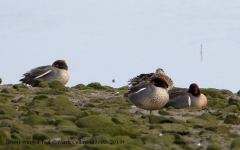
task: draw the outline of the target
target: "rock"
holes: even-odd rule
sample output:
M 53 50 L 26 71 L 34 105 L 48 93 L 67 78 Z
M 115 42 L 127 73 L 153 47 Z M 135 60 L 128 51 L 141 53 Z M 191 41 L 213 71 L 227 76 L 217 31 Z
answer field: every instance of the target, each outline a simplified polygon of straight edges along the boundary
M 15 102 L 16 103 L 22 99 L 24 97 L 22 96 L 18 96 L 16 97 L 12 99 L 11 98 L 11 102 Z

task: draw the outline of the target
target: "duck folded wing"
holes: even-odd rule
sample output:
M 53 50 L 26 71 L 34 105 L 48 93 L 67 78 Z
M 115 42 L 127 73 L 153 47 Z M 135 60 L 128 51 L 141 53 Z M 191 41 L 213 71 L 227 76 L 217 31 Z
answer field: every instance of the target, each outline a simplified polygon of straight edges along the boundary
M 131 87 L 130 88 L 124 95 L 124 97 L 127 97 L 131 94 L 136 93 L 142 90 L 146 89 L 146 87 L 150 84 L 146 82 L 143 82 L 139 84 Z
M 170 99 L 164 107 L 166 108 L 171 106 L 172 107 L 178 109 L 183 108 L 187 108 L 192 106 L 191 101 L 191 97 L 187 95 L 181 95 L 183 96 L 179 96 L 173 99 Z
M 184 88 L 174 88 L 168 91 L 169 97 L 169 99 L 173 99 L 179 96 L 188 95 L 188 89 Z
M 49 65 L 50 66 L 43 66 L 35 68 L 31 70 L 23 75 L 24 77 L 25 78 L 19 80 L 22 81 L 22 82 L 27 84 L 30 83 L 35 79 L 37 79 L 47 75 L 48 74 L 52 71 L 53 67 Z

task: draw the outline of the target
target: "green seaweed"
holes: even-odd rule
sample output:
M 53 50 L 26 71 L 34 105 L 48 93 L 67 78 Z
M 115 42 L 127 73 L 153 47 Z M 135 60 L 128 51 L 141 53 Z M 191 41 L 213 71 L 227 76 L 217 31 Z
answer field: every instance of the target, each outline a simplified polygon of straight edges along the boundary
M 209 131 L 212 131 L 217 134 L 229 134 L 230 132 L 230 131 L 229 127 L 222 125 L 218 126 L 214 126 L 204 128 Z
M 212 126 L 216 126 L 217 125 L 217 121 L 215 117 L 209 114 L 205 113 L 192 119 L 187 120 L 187 124 L 188 123 L 194 126 L 195 127 L 204 128 Z
M 237 150 L 240 149 L 240 138 L 236 138 L 236 139 L 232 141 L 231 145 L 231 149 Z
M 41 140 L 41 141 L 45 140 L 50 139 L 50 137 L 47 133 L 41 132 L 36 132 L 38 133 L 34 133 L 32 137 L 33 140 Z
M 3 88 L 1 91 L 1 93 L 10 93 L 10 90 L 6 88 Z
M 92 116 L 87 116 L 79 119 L 76 123 L 77 126 L 81 128 L 88 128 L 90 133 L 105 133 L 113 136 L 122 135 L 127 135 L 131 137 L 131 138 L 135 138 L 139 136 L 141 134 L 135 130 L 136 129 L 130 127 L 126 125 L 118 125 L 113 122 L 108 118 L 104 116 L 98 115 L 90 115 Z
M 209 96 L 213 98 L 226 99 L 222 92 L 220 90 L 212 88 L 204 89 L 201 88 L 200 90 L 201 92 L 202 93 L 207 96 Z
M 47 125 L 48 123 L 46 119 L 42 117 L 35 115 L 30 115 L 28 118 L 24 119 L 24 123 L 32 126 L 35 125 Z
M 18 135 L 19 136 L 23 139 L 27 140 L 28 139 L 32 139 L 32 134 L 34 131 L 34 130 L 30 125 L 24 124 L 14 124 L 11 129 L 11 133 L 14 134 L 12 133 L 17 133 Z
M 162 110 L 160 110 L 159 109 L 158 114 L 163 115 L 170 115 L 170 113 L 166 111 Z
M 6 141 L 10 139 L 7 135 L 6 132 L 6 131 L 0 129 L 0 145 L 5 144 L 6 144 Z
M 236 125 L 240 124 L 240 118 L 238 116 L 234 115 L 227 115 L 225 119 L 224 118 L 224 123 L 231 124 L 235 124 Z
M 171 118 L 169 118 L 161 116 L 150 115 L 149 118 L 149 122 L 150 124 L 165 123 L 182 123 L 184 122 Z
M 59 97 L 55 99 L 50 99 L 48 102 L 48 107 L 51 109 L 56 110 L 55 115 L 68 115 L 75 116 L 77 117 L 81 112 L 81 110 L 74 106 L 74 104 L 69 101 L 68 98 L 61 96 L 63 97 Z
M 209 145 L 206 150 L 222 150 L 222 149 L 219 145 L 213 144 L 211 145 Z
M 44 80 L 40 78 L 36 79 L 35 79 L 32 86 L 35 87 L 40 87 L 44 88 L 49 87 L 49 82 Z
M 0 103 L 0 107 L 2 111 L 2 113 L 0 110 L 0 114 L 5 114 L 9 115 L 13 117 L 17 117 L 19 114 L 19 113 L 15 107 L 9 104 L 5 104 L 5 105 Z
M 78 135 L 78 129 L 76 125 L 71 121 L 67 120 L 63 120 L 62 122 L 57 125 L 57 127 L 61 132 L 71 135 Z
M 106 88 L 107 87 L 103 87 L 100 83 L 96 82 L 95 82 L 88 84 L 87 87 L 90 87 L 94 89 L 101 90 L 105 90 Z
M 83 84 L 79 84 L 77 85 L 72 87 L 72 88 L 80 90 L 92 89 L 94 88 L 86 86 Z
M 13 84 L 13 89 L 17 89 L 18 90 L 22 88 L 27 89 L 29 88 L 25 85 L 23 84 L 15 84 L 14 86 Z

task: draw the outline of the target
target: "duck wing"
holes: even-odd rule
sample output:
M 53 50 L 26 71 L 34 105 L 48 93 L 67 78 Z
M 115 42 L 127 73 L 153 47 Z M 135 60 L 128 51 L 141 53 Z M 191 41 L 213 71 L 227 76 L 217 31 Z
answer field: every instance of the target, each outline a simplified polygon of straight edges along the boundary
M 172 89 L 168 91 L 169 96 L 169 100 L 170 100 L 179 96 L 188 95 L 189 95 L 188 90 L 187 88 L 175 88 L 177 87 L 173 88 Z
M 48 74 L 53 70 L 53 67 L 49 65 L 47 66 L 43 66 L 35 68 L 24 74 L 23 73 L 24 78 L 20 79 L 21 82 L 28 84 L 32 83 L 34 79 L 37 79 L 47 75 Z
M 124 94 L 124 97 L 128 97 L 130 95 L 128 94 L 135 93 L 136 93 L 142 90 L 146 89 L 147 85 L 148 87 L 150 83 L 147 82 L 143 82 L 141 83 L 130 87 L 128 91 Z

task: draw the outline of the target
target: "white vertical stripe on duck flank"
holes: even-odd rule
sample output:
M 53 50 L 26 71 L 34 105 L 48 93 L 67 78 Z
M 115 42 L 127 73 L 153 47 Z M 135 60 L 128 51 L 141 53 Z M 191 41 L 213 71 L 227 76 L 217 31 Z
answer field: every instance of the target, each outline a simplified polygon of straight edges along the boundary
M 189 95 L 188 102 L 190 108 L 191 106 L 191 99 Z

